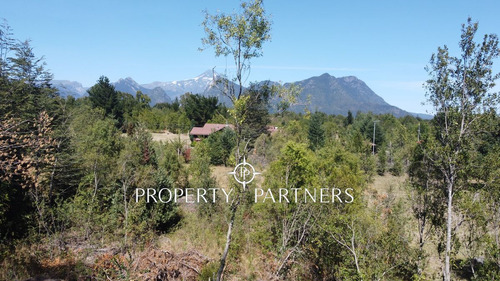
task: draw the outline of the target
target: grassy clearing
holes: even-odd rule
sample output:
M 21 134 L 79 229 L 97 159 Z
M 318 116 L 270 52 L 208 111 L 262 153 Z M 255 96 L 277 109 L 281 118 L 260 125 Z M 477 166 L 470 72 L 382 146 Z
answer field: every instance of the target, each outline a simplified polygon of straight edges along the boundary
M 172 141 L 176 141 L 180 139 L 183 143 L 184 142 L 190 146 L 191 142 L 188 134 L 175 134 L 165 130 L 166 131 L 160 132 L 151 132 L 152 137 L 154 141 L 163 142 Z

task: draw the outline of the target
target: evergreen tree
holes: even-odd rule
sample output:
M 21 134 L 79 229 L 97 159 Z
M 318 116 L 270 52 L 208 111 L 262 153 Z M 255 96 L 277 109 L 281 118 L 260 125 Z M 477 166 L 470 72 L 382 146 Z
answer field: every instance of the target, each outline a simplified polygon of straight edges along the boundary
M 230 129 L 226 128 L 221 131 L 211 134 L 207 139 L 211 164 L 216 165 L 227 165 L 230 156 L 232 151 L 236 144 L 235 135 L 234 131 Z
M 250 144 L 253 144 L 256 139 L 262 134 L 267 132 L 267 126 L 270 121 L 268 108 L 271 88 L 267 85 L 260 85 L 252 84 L 249 88 L 244 94 L 249 97 L 247 104 L 247 108 L 244 121 L 241 127 L 242 136 L 245 140 L 250 141 Z
M 37 58 L 34 53 L 29 40 L 26 40 L 14 46 L 13 49 L 15 53 L 15 57 L 9 59 L 11 63 L 11 78 L 17 80 L 21 80 L 31 85 L 42 85 L 47 86 L 52 79 L 52 74 L 46 71 L 44 67 L 47 64 L 43 61 L 43 57 Z
M 102 76 L 98 79 L 97 83 L 88 90 L 89 98 L 93 106 L 94 107 L 98 107 L 104 109 L 105 114 L 110 116 L 115 119 L 121 121 L 123 113 L 120 107 L 120 102 L 118 93 L 107 77 Z
M 346 119 L 344 121 L 344 126 L 346 127 L 351 124 L 352 124 L 354 119 L 351 111 L 349 109 Z
M 188 118 L 194 122 L 194 126 L 202 126 L 209 121 L 213 117 L 216 112 L 218 108 L 218 97 L 205 97 L 199 94 L 195 94 L 187 93 L 181 97 L 181 102 Z
M 322 127 L 322 118 L 320 114 L 321 113 L 315 112 L 311 117 L 308 134 L 309 143 L 309 147 L 314 151 L 324 145 L 324 131 Z
M 7 21 L 4 18 L 3 21 L 0 25 L 0 79 L 6 78 L 8 70 L 8 54 L 12 49 L 15 45 L 15 41 L 12 36 L 13 36 L 12 30 Z
M 4 66 L 3 76 L 0 80 L 0 96 L 2 100 L 0 107 L 0 114 L 9 114 L 10 116 L 22 118 L 24 120 L 31 120 L 37 118 L 42 111 L 44 111 L 52 113 L 55 109 L 55 101 L 53 98 L 57 96 L 55 90 L 49 86 L 53 75 L 46 70 L 44 60 L 35 56 L 33 49 L 30 45 L 29 41 L 25 41 L 10 47 L 14 52 L 14 57 L 7 57 L 5 61 L 1 60 Z

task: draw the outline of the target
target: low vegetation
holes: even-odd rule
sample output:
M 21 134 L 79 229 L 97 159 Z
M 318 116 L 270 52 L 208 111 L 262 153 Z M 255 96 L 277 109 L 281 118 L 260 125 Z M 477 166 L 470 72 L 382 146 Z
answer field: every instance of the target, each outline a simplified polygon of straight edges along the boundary
M 437 110 L 433 120 L 358 112 L 343 116 L 313 112 L 295 113 L 286 111 L 296 92 L 294 87 L 255 85 L 245 89 L 241 86 L 241 72 L 248 68 L 242 63 L 235 81 L 241 87 L 224 92 L 233 103 L 229 108 L 219 103 L 217 98 L 187 93 L 171 103 L 150 105 L 149 97 L 139 92 L 134 96 L 116 91 L 107 78 L 102 76 L 83 99 L 61 98 L 50 85 L 51 77 L 26 41 L 18 44 L 10 38 L 8 26 L 2 27 L 0 69 L 0 280 L 26 280 L 30 278 L 57 278 L 67 280 L 436 280 L 498 280 L 500 276 L 500 119 L 497 113 L 498 97 L 490 92 L 497 77 L 491 73 L 492 60 L 499 55 L 497 36 L 486 36 L 482 43 L 473 43 L 478 24 L 469 21 L 463 28 L 461 57 L 452 57 L 444 47 L 432 58 L 427 85 L 430 100 Z M 204 24 L 207 34 L 204 44 L 216 47 L 217 55 L 232 55 L 246 59 L 259 56 L 261 47 L 253 37 L 246 37 L 241 50 L 223 49 L 215 35 L 229 32 L 227 39 L 243 40 L 229 25 L 244 26 L 243 33 L 268 39 L 269 24 L 258 0 L 244 7 L 246 17 L 257 17 L 248 24 L 243 17 L 207 16 Z M 261 174 L 244 189 L 228 174 L 242 160 L 251 163 Z M 231 123 L 235 129 L 223 129 L 200 141 L 189 141 L 186 134 L 191 128 L 207 123 Z M 152 194 L 182 192 L 177 201 L 153 202 L 150 196 L 138 196 L 138 190 Z M 213 201 L 189 203 L 198 190 L 216 190 Z M 270 98 L 278 96 L 287 100 L 273 105 Z

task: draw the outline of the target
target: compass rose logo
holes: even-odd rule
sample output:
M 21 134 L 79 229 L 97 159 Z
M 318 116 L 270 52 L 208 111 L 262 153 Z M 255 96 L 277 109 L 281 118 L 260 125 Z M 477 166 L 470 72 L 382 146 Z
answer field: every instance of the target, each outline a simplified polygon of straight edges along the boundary
M 243 162 L 239 163 L 230 174 L 234 176 L 235 180 L 239 183 L 243 185 L 243 189 L 245 190 L 246 189 L 246 185 L 253 181 L 255 177 L 255 175 L 257 175 L 261 174 L 260 172 L 256 172 L 253 166 L 250 164 L 246 162 L 246 158 L 244 156 Z

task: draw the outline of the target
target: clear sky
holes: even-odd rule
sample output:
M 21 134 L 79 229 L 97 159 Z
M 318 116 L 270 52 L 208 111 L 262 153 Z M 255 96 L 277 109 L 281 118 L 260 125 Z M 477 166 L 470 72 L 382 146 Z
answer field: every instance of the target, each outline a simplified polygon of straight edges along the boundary
M 361 79 L 389 103 L 408 111 L 425 113 L 430 107 L 420 105 L 425 99 L 425 92 L 421 85 L 429 77 L 424 69 L 431 55 L 439 46 L 448 45 L 452 53 L 457 55 L 461 24 L 466 22 L 468 15 L 479 22 L 479 34 L 500 33 L 500 1 L 372 1 L 287 1 L 267 0 L 263 5 L 272 18 L 272 41 L 264 45 L 264 56 L 253 61 L 249 81 L 267 80 L 292 82 L 327 73 L 339 77 L 353 75 Z M 240 2 L 233 0 L 140 1 L 122 0 L 87 0 L 83 1 L 61 0 L 0 0 L 0 18 L 5 18 L 13 29 L 15 39 L 30 39 L 37 55 L 44 56 L 49 69 L 57 79 L 77 81 L 86 86 L 92 86 L 100 75 L 106 75 L 113 81 L 130 76 L 140 84 L 156 81 L 170 81 L 192 78 L 215 66 L 217 71 L 223 73 L 227 66 L 231 66 L 231 59 L 215 59 L 212 50 L 198 51 L 201 46 L 203 9 L 213 13 L 219 10 L 227 12 L 236 11 Z

